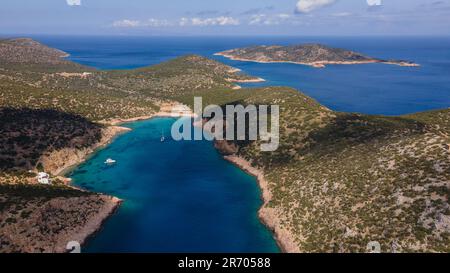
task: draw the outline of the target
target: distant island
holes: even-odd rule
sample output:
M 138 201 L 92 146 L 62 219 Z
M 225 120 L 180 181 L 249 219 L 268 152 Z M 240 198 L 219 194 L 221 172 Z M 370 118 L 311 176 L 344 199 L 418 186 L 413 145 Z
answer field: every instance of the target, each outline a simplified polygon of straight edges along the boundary
M 352 51 L 338 48 L 334 48 L 319 44 L 302 44 L 304 45 L 280 46 L 276 45 L 270 46 L 257 46 L 233 49 L 217 53 L 215 55 L 223 56 L 233 60 L 259 62 L 262 63 L 292 63 L 312 66 L 318 68 L 323 68 L 327 65 L 336 64 L 341 65 L 379 63 L 390 64 L 402 66 L 417 67 L 419 64 L 404 60 L 384 60 L 371 57 Z

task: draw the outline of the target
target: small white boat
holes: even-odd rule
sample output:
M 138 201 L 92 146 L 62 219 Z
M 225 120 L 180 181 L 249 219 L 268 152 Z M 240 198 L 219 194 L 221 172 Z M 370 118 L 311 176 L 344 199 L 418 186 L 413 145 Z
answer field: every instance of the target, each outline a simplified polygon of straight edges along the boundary
M 162 132 L 160 141 L 163 142 L 165 141 L 165 138 L 163 130 Z
M 116 163 L 116 160 L 114 160 L 110 158 L 108 158 L 104 163 L 108 165 L 111 165 Z

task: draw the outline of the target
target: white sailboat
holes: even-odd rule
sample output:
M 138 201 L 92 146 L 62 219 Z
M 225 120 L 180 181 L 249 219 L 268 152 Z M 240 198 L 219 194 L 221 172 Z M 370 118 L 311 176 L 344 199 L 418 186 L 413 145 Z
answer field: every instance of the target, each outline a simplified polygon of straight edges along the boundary
M 116 163 L 116 160 L 114 160 L 110 158 L 108 158 L 104 163 L 108 165 L 112 165 Z
M 160 141 L 163 142 L 165 141 L 164 132 L 162 131 L 161 137 Z

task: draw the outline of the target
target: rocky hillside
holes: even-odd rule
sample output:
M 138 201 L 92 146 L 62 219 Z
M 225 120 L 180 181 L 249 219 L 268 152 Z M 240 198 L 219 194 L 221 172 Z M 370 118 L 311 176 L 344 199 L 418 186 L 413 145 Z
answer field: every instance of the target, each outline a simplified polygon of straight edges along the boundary
M 76 149 L 80 150 L 88 147 L 95 143 L 99 142 L 102 137 L 102 131 L 104 126 L 97 124 L 91 122 L 82 117 L 52 110 L 14 109 L 16 108 L 0 108 L 0 171 L 5 172 L 25 172 L 29 170 L 44 169 L 41 159 L 56 151 L 67 149 Z
M 68 54 L 60 50 L 48 47 L 38 42 L 28 38 L 20 38 L 18 39 L 0 40 L 0 58 L 3 62 L 14 63 L 25 63 L 48 64 L 58 64 L 64 62 L 63 57 L 68 56 Z
M 236 60 L 262 62 L 288 62 L 315 66 L 316 67 L 322 67 L 328 64 L 350 64 L 373 63 L 387 63 L 408 66 L 414 66 L 416 65 L 408 61 L 390 60 L 388 61 L 370 57 L 364 55 L 353 51 L 325 46 L 320 44 L 303 44 L 305 45 L 282 46 L 258 46 L 228 50 L 216 54 Z
M 15 185 L 0 183 L 0 253 L 25 252 L 43 252 L 47 253 L 66 252 L 67 243 L 74 240 L 82 244 L 86 237 L 96 231 L 104 219 L 113 212 L 119 203 L 118 199 L 102 195 L 87 192 L 63 186 L 29 185 L 25 184 Z
M 244 104 L 278 104 L 281 109 L 280 125 L 281 135 L 279 149 L 274 152 L 261 152 L 259 142 L 238 142 L 218 145 L 227 154 L 234 153 L 252 163 L 254 167 L 263 170 L 272 199 L 261 211 L 262 218 L 282 234 L 289 234 L 285 240 L 286 245 L 294 245 L 289 251 L 316 252 L 365 252 L 368 241 L 379 241 L 383 252 L 450 252 L 450 109 L 397 117 L 389 117 L 333 112 L 299 92 L 288 88 L 265 88 L 233 91 L 218 91 L 214 94 L 203 94 L 207 101 L 225 104 L 238 102 Z
M 10 69 L 15 68 L 21 69 L 19 68 L 26 66 L 28 70 L 33 69 L 39 69 L 43 66 L 47 66 L 47 69 L 52 69 L 56 68 L 74 71 L 81 70 L 87 68 L 77 64 L 73 63 L 63 58 L 68 56 L 68 54 L 60 50 L 48 47 L 30 38 L 19 38 L 17 39 L 6 39 L 0 40 L 0 66 L 8 66 Z

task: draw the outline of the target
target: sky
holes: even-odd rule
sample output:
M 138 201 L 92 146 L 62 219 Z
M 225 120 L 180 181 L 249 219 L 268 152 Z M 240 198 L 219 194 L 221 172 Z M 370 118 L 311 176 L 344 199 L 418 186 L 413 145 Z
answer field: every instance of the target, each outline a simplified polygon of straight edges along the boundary
M 450 35 L 450 0 L 2 0 L 0 7 L 0 34 L 40 34 L 93 35 L 270 35 L 334 35 L 339 36 L 382 35 Z

